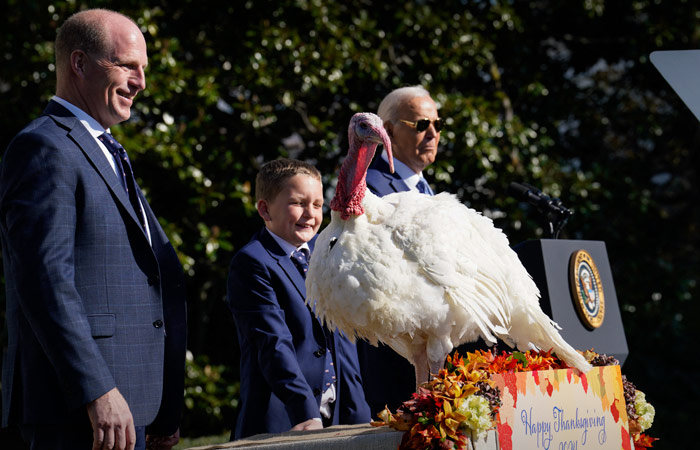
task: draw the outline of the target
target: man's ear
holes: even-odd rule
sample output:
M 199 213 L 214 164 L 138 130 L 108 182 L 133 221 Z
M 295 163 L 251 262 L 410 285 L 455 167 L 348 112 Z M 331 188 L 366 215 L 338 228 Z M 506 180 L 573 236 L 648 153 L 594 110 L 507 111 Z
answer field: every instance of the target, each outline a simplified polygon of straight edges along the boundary
M 86 53 L 81 50 L 74 50 L 70 56 L 70 69 L 75 75 L 81 79 L 84 79 L 85 77 L 86 66 L 88 57 Z
M 393 138 L 393 125 L 390 121 L 386 121 L 385 123 L 384 121 L 384 127 L 386 131 L 388 136 L 391 138 Z
M 266 200 L 262 199 L 256 203 L 257 210 L 261 218 L 266 222 L 267 222 L 271 221 L 271 217 L 270 217 L 268 205 Z

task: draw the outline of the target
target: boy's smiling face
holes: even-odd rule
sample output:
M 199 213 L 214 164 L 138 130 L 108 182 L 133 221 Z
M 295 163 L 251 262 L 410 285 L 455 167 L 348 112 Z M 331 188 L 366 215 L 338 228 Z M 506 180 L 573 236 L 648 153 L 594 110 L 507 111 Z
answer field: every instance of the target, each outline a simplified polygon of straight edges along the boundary
M 312 239 L 318 231 L 322 222 L 322 208 L 324 201 L 322 184 L 320 180 L 311 176 L 299 174 L 289 178 L 285 181 L 282 189 L 273 201 L 260 200 L 257 205 L 259 214 L 264 220 L 267 228 L 275 234 L 293 245 L 298 246 Z

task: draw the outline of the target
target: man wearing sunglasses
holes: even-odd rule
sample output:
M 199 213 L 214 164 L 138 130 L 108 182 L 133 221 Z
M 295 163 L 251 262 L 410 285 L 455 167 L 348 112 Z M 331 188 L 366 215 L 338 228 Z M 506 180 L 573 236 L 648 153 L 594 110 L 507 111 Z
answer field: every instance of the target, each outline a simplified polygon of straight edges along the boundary
M 382 101 L 378 109 L 378 113 L 391 140 L 395 169 L 394 174 L 390 173 L 387 156 L 385 152 L 375 158 L 367 173 L 367 186 L 375 195 L 382 196 L 390 193 L 414 190 L 431 195 L 434 194 L 421 174 L 423 170 L 435 161 L 443 121 L 438 117 L 437 107 L 427 90 L 420 86 L 411 86 L 397 89 L 388 94 Z
M 419 85 L 395 89 L 383 99 L 378 109 L 378 114 L 381 118 L 391 140 L 395 172 L 390 172 L 387 155 L 385 151 L 375 157 L 367 172 L 367 186 L 375 195 L 382 196 L 397 192 L 414 190 L 429 195 L 434 194 L 421 174 L 435 159 L 443 122 L 438 116 L 437 108 L 428 91 Z M 357 346 L 366 400 L 374 417 L 386 405 L 394 412 L 401 403 L 410 399 L 416 385 L 414 367 L 405 359 L 389 347 L 381 344 L 377 347 L 372 346 L 365 341 L 358 341 Z

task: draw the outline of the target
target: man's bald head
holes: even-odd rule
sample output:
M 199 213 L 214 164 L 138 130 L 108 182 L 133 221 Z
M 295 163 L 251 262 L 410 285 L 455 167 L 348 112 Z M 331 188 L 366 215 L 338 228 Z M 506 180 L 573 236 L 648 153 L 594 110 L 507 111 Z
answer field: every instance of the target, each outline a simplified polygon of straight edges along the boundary
M 109 50 L 109 31 L 111 27 L 128 25 L 138 27 L 136 23 L 130 18 L 117 12 L 104 9 L 91 9 L 76 13 L 69 17 L 58 30 L 55 42 L 55 48 L 57 75 L 60 79 L 63 75 L 63 71 L 69 69 L 71 53 L 76 50 L 81 50 L 90 55 L 105 55 Z

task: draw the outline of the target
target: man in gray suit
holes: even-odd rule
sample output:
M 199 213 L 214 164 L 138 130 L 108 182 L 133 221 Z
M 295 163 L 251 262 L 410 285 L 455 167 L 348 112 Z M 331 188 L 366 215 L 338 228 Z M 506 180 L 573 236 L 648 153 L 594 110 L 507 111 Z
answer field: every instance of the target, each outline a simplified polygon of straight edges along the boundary
M 7 296 L 8 347 L 5 351 L 2 378 L 3 426 L 16 425 L 31 448 L 78 449 L 145 449 L 147 438 L 159 448 L 170 448 L 177 440 L 183 392 L 186 325 L 183 273 L 176 254 L 136 182 L 126 152 L 108 132 L 110 127 L 128 119 L 135 96 L 145 88 L 146 42 L 138 26 L 127 17 L 109 10 L 87 10 L 71 16 L 58 31 L 56 42 L 57 91 L 42 115 L 18 134 L 8 146 L 0 166 L 0 225 Z

